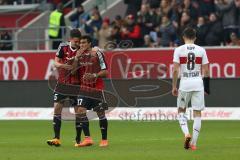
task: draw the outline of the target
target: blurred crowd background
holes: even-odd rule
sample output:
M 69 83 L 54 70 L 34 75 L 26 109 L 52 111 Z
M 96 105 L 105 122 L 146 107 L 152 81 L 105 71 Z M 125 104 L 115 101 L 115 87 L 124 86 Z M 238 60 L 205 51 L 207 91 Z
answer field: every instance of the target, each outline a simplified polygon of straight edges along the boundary
M 70 17 L 74 28 L 80 28 L 94 37 L 95 44 L 103 48 L 107 41 L 116 41 L 117 43 L 122 40 L 131 39 L 134 43 L 134 47 L 171 47 L 181 45 L 181 34 L 184 28 L 191 26 L 196 28 L 198 35 L 197 44 L 204 46 L 217 46 L 221 45 L 240 46 L 239 35 L 240 37 L 240 0 L 134 0 L 123 0 L 128 6 L 125 18 L 117 14 L 113 21 L 110 21 L 108 17 L 102 17 L 98 11 L 97 7 L 93 8 L 91 15 L 84 15 L 84 9 L 81 5 L 76 9 L 76 13 Z M 92 19 L 91 23 L 87 25 L 86 23 L 88 19 Z
M 124 16 L 120 16 L 120 10 L 116 12 L 115 18 L 111 20 L 109 17 L 102 17 L 100 13 L 97 5 L 92 8 L 91 12 L 86 12 L 82 4 L 83 1 L 76 1 L 76 7 L 73 14 L 68 19 L 71 23 L 71 28 L 79 28 L 83 33 L 91 35 L 94 41 L 94 45 L 104 48 L 109 41 L 118 43 L 124 40 L 131 40 L 135 47 L 174 47 L 182 44 L 181 35 L 182 31 L 188 26 L 194 27 L 197 31 L 197 44 L 203 46 L 240 46 L 240 0 L 124 0 L 124 2 L 127 6 L 127 10 Z M 62 12 L 61 4 L 67 3 L 67 1 L 53 0 L 47 1 L 52 4 L 57 9 Z M 0 4 L 8 4 L 21 3 L 21 0 L 17 1 L 11 0 L 0 0 Z M 1 39 L 8 39 L 11 37 L 5 32 L 1 34 Z M 33 3 L 32 0 L 26 1 L 26 3 Z M 35 0 L 34 3 L 40 3 L 40 0 Z M 62 26 L 66 25 L 64 22 Z M 8 46 L 12 47 L 9 43 Z

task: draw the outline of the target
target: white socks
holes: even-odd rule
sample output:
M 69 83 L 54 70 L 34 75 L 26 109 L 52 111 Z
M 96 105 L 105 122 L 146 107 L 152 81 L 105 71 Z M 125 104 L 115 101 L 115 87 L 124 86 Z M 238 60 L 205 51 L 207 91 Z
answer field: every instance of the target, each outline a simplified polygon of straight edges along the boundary
M 195 117 L 194 120 L 193 126 L 193 130 L 192 143 L 191 141 L 192 145 L 196 146 L 197 140 L 200 132 L 201 126 L 201 117 Z
M 180 126 L 185 136 L 189 135 L 189 131 L 187 122 L 187 118 L 185 114 L 186 113 L 179 113 L 178 118 Z

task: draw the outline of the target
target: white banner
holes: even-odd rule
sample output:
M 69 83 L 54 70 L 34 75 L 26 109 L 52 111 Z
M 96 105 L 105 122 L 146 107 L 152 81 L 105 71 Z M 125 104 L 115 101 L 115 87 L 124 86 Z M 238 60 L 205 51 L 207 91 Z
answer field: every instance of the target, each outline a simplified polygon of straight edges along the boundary
M 53 108 L 0 108 L 0 120 L 47 120 L 52 119 L 53 112 Z
M 116 108 L 109 113 L 107 115 L 108 119 L 117 120 L 127 120 L 148 121 L 152 121 L 156 120 L 160 121 L 167 120 L 177 120 L 177 109 L 174 107 L 153 107 L 151 108 L 147 107 L 145 108 Z M 202 119 L 207 120 L 240 120 L 240 108 L 238 107 L 210 107 L 205 109 L 202 113 Z M 193 119 L 193 112 L 191 108 L 190 107 L 187 111 L 187 115 L 188 119 Z
M 177 118 L 177 109 L 174 107 L 144 107 L 138 108 L 124 107 L 120 107 L 114 109 L 107 113 L 107 118 L 110 120 L 124 120 L 147 121 L 155 121 L 176 120 Z M 0 120 L 51 120 L 53 116 L 53 108 L 0 108 Z M 202 116 L 203 120 L 240 120 L 240 107 L 209 107 L 202 112 Z M 187 115 L 190 120 L 193 119 L 193 113 L 191 109 L 187 109 Z M 73 113 L 73 109 L 71 108 L 69 113 Z

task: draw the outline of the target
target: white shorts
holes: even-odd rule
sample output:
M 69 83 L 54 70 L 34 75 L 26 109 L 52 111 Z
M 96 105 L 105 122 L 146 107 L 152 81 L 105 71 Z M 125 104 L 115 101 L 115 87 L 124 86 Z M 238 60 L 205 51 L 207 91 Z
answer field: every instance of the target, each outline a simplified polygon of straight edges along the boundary
M 177 103 L 177 107 L 180 108 L 187 108 L 190 101 L 191 101 L 192 107 L 193 110 L 197 110 L 199 111 L 204 110 L 205 106 L 204 93 L 204 91 L 192 91 L 188 92 L 179 90 L 178 94 Z

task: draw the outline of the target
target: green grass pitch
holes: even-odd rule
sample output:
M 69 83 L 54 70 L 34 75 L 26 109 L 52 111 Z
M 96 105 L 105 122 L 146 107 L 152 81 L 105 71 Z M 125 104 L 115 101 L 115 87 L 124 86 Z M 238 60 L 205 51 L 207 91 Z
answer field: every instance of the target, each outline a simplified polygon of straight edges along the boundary
M 62 138 L 62 147 L 51 147 L 46 144 L 46 140 L 52 137 L 52 121 L 0 121 L 0 160 L 86 160 L 167 160 L 240 160 L 240 132 L 239 121 L 203 121 L 197 151 L 183 150 L 183 137 L 177 121 L 162 121 L 148 122 L 126 121 L 109 121 L 109 139 L 110 145 L 106 148 L 100 148 L 98 145 L 100 138 L 100 130 L 98 126 L 98 121 L 90 121 L 90 128 L 95 144 L 94 146 L 82 148 L 77 148 L 73 147 L 74 143 L 75 133 L 74 122 L 68 122 L 66 121 L 62 123 L 62 130 L 61 134 Z M 188 127 L 192 128 L 192 122 L 190 122 Z

